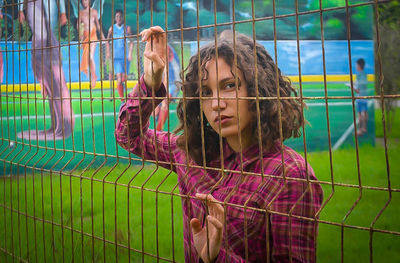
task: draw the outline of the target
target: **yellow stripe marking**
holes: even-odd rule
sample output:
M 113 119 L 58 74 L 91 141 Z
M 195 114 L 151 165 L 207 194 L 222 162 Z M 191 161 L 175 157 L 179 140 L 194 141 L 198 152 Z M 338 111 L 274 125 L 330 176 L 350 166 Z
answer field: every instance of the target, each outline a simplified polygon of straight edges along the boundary
M 1 92 L 20 92 L 20 89 L 22 92 L 31 91 L 39 91 L 41 90 L 41 86 L 38 82 L 37 84 L 3 84 L 1 86 Z M 73 82 L 71 83 L 67 82 L 67 87 L 72 89 L 73 90 L 89 90 L 90 88 L 90 82 Z M 97 81 L 96 86 L 96 87 L 92 89 L 109 89 L 112 82 L 105 80 L 101 81 Z M 138 80 L 129 80 L 131 81 L 127 81 L 127 86 L 128 88 L 132 88 L 136 85 L 137 81 Z M 118 81 L 114 80 L 114 88 L 118 87 L 117 86 L 117 82 Z
M 350 75 L 326 75 L 326 81 L 329 82 L 350 82 Z M 301 78 L 302 82 L 324 82 L 324 76 L 322 75 L 302 75 Z M 366 79 L 370 82 L 374 82 L 375 79 L 373 74 L 368 74 Z M 288 76 L 291 81 L 294 82 L 299 82 L 299 76 Z M 356 74 L 353 74 L 353 81 L 357 80 L 356 79 Z
M 42 90 L 40 84 L 1 84 L 1 92 L 10 92 L 8 93 L 17 92 L 38 91 Z M 67 81 L 67 86 L 73 90 L 90 90 L 90 82 L 72 82 L 71 84 Z M 350 75 L 326 75 L 326 82 L 350 82 Z M 302 82 L 324 82 L 324 75 L 302 75 L 301 78 Z M 95 89 L 109 89 L 111 82 L 106 80 L 101 81 L 97 81 Z M 128 89 L 133 87 L 137 84 L 137 80 L 128 80 L 127 83 Z M 370 82 L 374 82 L 375 79 L 373 74 L 368 74 L 366 79 Z M 299 82 L 299 76 L 287 76 L 293 82 Z M 114 80 L 114 88 L 118 87 L 117 86 L 117 82 L 118 81 Z M 353 81 L 357 80 L 355 73 L 353 76 Z

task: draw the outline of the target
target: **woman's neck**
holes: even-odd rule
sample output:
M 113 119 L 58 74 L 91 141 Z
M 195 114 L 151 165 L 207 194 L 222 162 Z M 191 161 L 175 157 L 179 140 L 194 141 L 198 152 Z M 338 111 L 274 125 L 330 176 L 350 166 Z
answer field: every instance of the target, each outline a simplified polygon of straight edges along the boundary
M 252 133 L 251 125 L 248 125 L 241 133 L 240 140 L 238 135 L 235 136 L 227 137 L 226 140 L 230 147 L 236 152 L 242 152 L 248 148 L 255 143 L 256 143 L 256 141 L 253 136 L 253 131 Z

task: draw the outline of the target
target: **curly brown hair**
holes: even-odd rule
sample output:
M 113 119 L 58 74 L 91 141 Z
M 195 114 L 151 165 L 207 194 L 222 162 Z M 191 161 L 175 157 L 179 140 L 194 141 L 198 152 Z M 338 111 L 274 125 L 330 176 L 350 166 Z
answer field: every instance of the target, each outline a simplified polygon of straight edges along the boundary
M 254 47 L 254 41 L 246 35 L 235 33 L 235 50 L 234 48 L 233 35 L 232 31 L 223 31 L 218 38 L 216 46 L 214 41 L 200 49 L 199 54 L 192 56 L 186 69 L 181 74 L 181 79 L 185 80 L 177 83 L 186 98 L 179 101 L 177 112 L 180 124 L 176 132 L 183 131 L 177 142 L 179 147 L 185 148 L 186 139 L 190 157 L 200 166 L 203 162 L 201 132 L 202 128 L 200 114 L 202 113 L 200 107 L 200 86 L 199 76 L 207 76 L 205 66 L 207 62 L 217 57 L 224 59 L 226 63 L 232 67 L 235 65 L 234 58 L 234 52 L 236 52 L 237 68 L 241 70 L 247 85 L 248 97 L 254 97 L 249 102 L 249 111 L 254 117 L 252 124 L 254 128 L 254 138 L 258 138 L 258 124 L 261 129 L 261 139 L 264 151 L 268 150 L 276 140 L 280 139 L 280 131 L 279 108 L 281 113 L 282 133 L 283 140 L 292 137 L 297 137 L 301 135 L 300 128 L 305 122 L 302 112 L 304 105 L 297 96 L 297 92 L 292 86 L 290 80 L 281 74 L 280 69 L 276 67 L 275 63 L 264 47 L 257 42 Z M 204 144 L 206 164 L 218 158 L 220 150 L 219 145 L 219 135 L 207 122 L 206 118 L 203 114 Z M 259 110 L 260 118 L 257 117 L 257 104 L 256 100 L 257 92 L 255 87 L 256 73 L 257 68 L 258 89 L 259 103 Z M 254 56 L 254 48 L 256 48 L 256 62 Z M 184 122 L 184 116 L 186 112 L 186 128 Z M 279 100 L 277 85 L 279 85 Z

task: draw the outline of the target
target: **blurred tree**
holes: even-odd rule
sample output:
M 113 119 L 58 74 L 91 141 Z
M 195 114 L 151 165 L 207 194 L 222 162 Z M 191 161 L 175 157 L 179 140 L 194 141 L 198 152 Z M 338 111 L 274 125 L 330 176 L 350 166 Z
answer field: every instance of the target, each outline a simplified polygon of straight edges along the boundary
M 380 42 L 375 45 L 376 49 L 375 62 L 375 79 L 376 81 L 375 86 L 377 94 L 381 94 L 382 91 L 384 95 L 395 94 L 400 94 L 400 52 L 399 48 L 400 44 L 400 4 L 399 0 L 393 0 L 390 2 L 378 5 L 379 21 L 378 19 L 378 25 Z M 385 98 L 384 105 L 386 112 L 386 126 L 389 133 L 390 133 L 395 117 L 395 106 L 399 99 L 395 99 Z M 382 100 L 378 101 L 382 104 Z
M 170 30 L 176 29 L 179 28 L 179 21 L 181 20 L 176 18 L 180 18 L 180 7 L 176 5 L 177 4 L 173 1 L 159 1 L 156 6 L 156 9 L 158 13 L 159 18 L 157 18 L 157 21 L 160 20 L 161 24 L 156 24 L 158 23 L 154 22 L 155 25 L 163 25 L 163 28 L 165 28 L 165 14 L 167 14 L 168 28 Z
M 150 26 L 151 8 L 153 12 L 153 25 L 159 25 L 165 27 L 165 5 L 167 5 L 168 26 L 169 30 L 181 28 L 181 7 L 183 12 L 183 27 L 197 27 L 197 0 L 182 0 L 182 8 L 180 0 L 155 0 L 151 1 L 139 0 L 139 10 L 137 10 L 137 1 L 119 1 L 105 0 L 103 17 L 102 18 L 103 28 L 107 30 L 113 22 L 113 14 L 116 9 L 126 10 L 126 24 L 130 25 L 135 35 L 138 29 L 136 19 L 139 14 L 139 31 L 146 27 Z M 254 7 L 254 18 L 272 17 L 273 13 L 273 0 L 217 0 L 216 5 L 216 11 L 217 23 L 231 22 L 233 16 L 232 9 L 232 1 L 235 1 L 235 17 L 236 21 L 248 20 L 252 18 L 252 8 Z M 370 6 L 350 8 L 351 39 L 371 39 L 372 20 L 368 18 L 373 14 Z M 325 35 L 326 39 L 347 39 L 346 22 L 346 14 L 345 9 L 333 11 L 324 11 L 324 17 Z M 319 14 L 299 16 L 300 39 L 320 39 L 320 29 Z M 279 39 L 296 39 L 296 20 L 292 18 L 277 19 L 277 35 Z M 199 25 L 214 25 L 214 1 L 199 0 Z M 295 0 L 280 0 L 275 2 L 276 15 L 289 14 L 295 13 Z M 320 9 L 319 0 L 297 0 L 299 12 Z M 256 28 L 258 39 L 273 39 L 274 32 L 273 28 Z M 346 0 L 322 1 L 322 8 L 341 7 L 346 6 Z M 252 24 L 237 24 L 236 28 L 240 31 L 248 34 L 252 34 Z M 194 40 L 197 34 L 194 30 L 184 32 L 185 38 Z M 214 28 L 201 30 L 201 37 L 212 36 Z M 350 0 L 348 4 L 360 3 L 368 0 Z
M 103 30 L 103 32 L 108 32 L 109 27 L 114 24 L 115 10 L 119 9 L 125 12 L 125 24 L 130 26 L 133 32 L 136 33 L 137 29 L 137 20 L 136 22 L 137 14 L 137 1 L 119 1 L 105 0 L 103 14 L 101 17 L 101 21 Z M 142 1 L 139 1 L 139 10 L 143 9 Z
M 254 3 L 254 10 L 255 16 L 256 18 L 263 17 L 272 16 L 273 14 L 273 0 L 255 0 Z M 251 1 L 242 1 L 245 2 L 249 2 L 248 12 L 251 14 Z M 243 3 L 242 3 L 243 5 L 245 4 Z
M 351 9 L 355 11 L 351 15 L 350 21 L 351 23 L 351 39 L 372 39 L 373 37 L 373 10 L 372 6 L 362 6 Z
M 299 29 L 300 39 L 305 40 L 321 40 L 321 36 L 320 15 L 315 13 L 313 14 L 309 14 L 300 16 L 299 19 L 301 25 Z
M 67 20 L 67 24 L 59 29 L 59 27 L 56 27 L 56 29 L 53 33 L 59 41 L 60 43 L 64 42 L 68 42 L 73 40 L 77 40 L 78 35 L 75 26 L 69 21 L 71 20 Z M 60 29 L 60 34 L 59 32 Z
M 150 25 L 151 9 L 153 13 L 153 25 L 159 25 L 165 27 L 165 17 L 167 13 L 168 26 L 169 30 L 179 29 L 181 20 L 181 0 L 125 1 L 119 1 L 105 0 L 104 9 L 101 21 L 105 33 L 114 22 L 115 9 L 125 10 L 126 18 L 126 24 L 131 26 L 133 35 Z M 216 13 L 217 23 L 231 22 L 233 16 L 232 9 L 232 1 L 235 1 L 235 21 L 251 20 L 253 7 L 255 18 L 271 17 L 273 13 L 273 0 L 217 0 L 216 5 Z M 372 16 L 372 6 L 361 6 L 350 9 L 350 26 L 352 39 L 372 39 L 373 20 L 368 18 Z M 323 12 L 325 39 L 347 39 L 346 22 L 346 14 L 345 9 L 331 11 Z M 303 15 L 299 17 L 300 39 L 320 39 L 320 29 L 319 14 Z M 277 38 L 282 39 L 296 39 L 296 20 L 292 17 L 277 19 Z M 182 0 L 183 27 L 195 27 L 197 23 L 197 5 L 196 0 Z M 200 25 L 214 25 L 214 1 L 199 0 L 199 19 Z M 291 14 L 295 13 L 295 0 L 280 0 L 275 2 L 276 15 Z M 319 10 L 320 6 L 319 0 L 297 0 L 299 11 Z M 257 39 L 273 39 L 274 32 L 273 28 L 257 28 Z M 346 0 L 322 1 L 322 8 L 342 7 L 346 5 Z M 248 34 L 252 34 L 252 24 L 237 24 L 236 28 L 240 31 Z M 201 36 L 212 36 L 214 28 L 201 30 Z M 196 39 L 196 32 L 183 32 L 188 39 Z M 368 0 L 350 0 L 349 4 L 361 3 Z M 71 20 L 71 24 L 75 25 L 75 20 Z M 65 33 L 61 40 L 66 40 Z M 138 15 L 140 20 L 137 26 L 137 19 Z M 167 4 L 167 12 L 164 11 Z M 69 39 L 76 40 L 74 37 Z M 274 25 L 269 23 L 263 24 Z
M 346 0 L 330 0 L 328 1 L 321 1 L 322 7 L 323 9 L 327 8 L 338 7 L 342 7 L 346 6 Z M 308 4 L 309 11 L 310 10 L 317 10 L 321 7 L 320 6 L 319 0 L 310 0 Z
M 351 39 L 372 39 L 372 32 L 373 24 L 372 19 L 373 10 L 372 6 L 361 6 L 357 7 L 353 7 L 349 8 Z M 340 10 L 326 11 L 323 13 L 324 25 L 324 34 L 326 39 L 347 39 L 347 34 L 346 23 L 347 25 L 346 9 L 338 9 Z M 346 7 L 346 0 L 331 0 L 329 1 L 322 1 L 322 9 L 337 7 Z M 308 5 L 303 5 L 301 11 L 320 10 L 320 5 L 319 0 L 309 0 Z M 367 0 L 355 0 L 347 2 L 350 5 L 365 2 Z
M 296 12 L 296 1 L 297 1 L 298 8 L 299 11 L 303 11 L 309 8 L 310 6 L 310 0 L 297 0 L 295 1 L 291 0 L 284 0 L 280 1 L 275 1 L 276 13 L 278 15 L 288 14 L 292 14 Z M 271 12 L 272 14 L 272 9 Z
M 19 19 L 15 19 L 13 22 L 13 37 L 9 40 L 16 41 L 22 41 L 22 42 L 31 40 L 32 34 L 31 30 L 27 22 L 26 22 L 23 24 L 22 24 L 17 20 Z
M 339 18 L 337 18 L 331 17 L 331 18 L 324 20 L 324 33 L 325 39 L 329 40 L 336 39 L 347 39 L 347 32 L 345 24 L 343 20 Z
M 3 13 L 3 19 L 0 20 L 0 25 L 1 29 L 0 30 L 1 34 L 0 39 L 5 39 L 10 40 L 13 36 L 13 30 L 14 32 L 13 25 L 14 21 L 11 15 L 7 13 Z

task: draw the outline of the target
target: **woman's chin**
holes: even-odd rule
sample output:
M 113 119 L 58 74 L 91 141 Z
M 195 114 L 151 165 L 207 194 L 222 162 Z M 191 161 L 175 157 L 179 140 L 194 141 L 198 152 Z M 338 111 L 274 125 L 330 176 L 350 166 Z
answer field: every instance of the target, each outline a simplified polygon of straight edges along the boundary
M 233 139 L 231 138 L 237 139 L 239 138 L 238 134 L 237 129 L 224 129 L 222 128 L 220 132 L 216 132 L 221 135 L 222 138 L 227 139 Z

